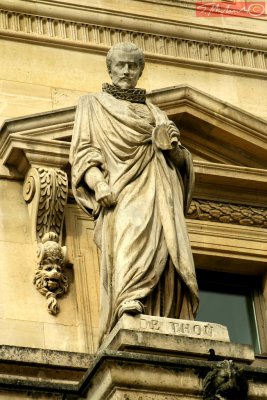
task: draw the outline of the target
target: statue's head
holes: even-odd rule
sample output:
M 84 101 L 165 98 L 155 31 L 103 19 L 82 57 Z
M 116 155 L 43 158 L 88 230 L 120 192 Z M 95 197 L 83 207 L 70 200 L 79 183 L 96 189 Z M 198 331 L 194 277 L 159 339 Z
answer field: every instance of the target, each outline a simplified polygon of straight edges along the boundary
M 109 74 L 114 85 L 115 85 L 122 89 L 127 89 L 134 88 L 143 71 L 145 63 L 143 52 L 133 43 L 124 42 L 112 46 L 107 55 L 106 61 Z

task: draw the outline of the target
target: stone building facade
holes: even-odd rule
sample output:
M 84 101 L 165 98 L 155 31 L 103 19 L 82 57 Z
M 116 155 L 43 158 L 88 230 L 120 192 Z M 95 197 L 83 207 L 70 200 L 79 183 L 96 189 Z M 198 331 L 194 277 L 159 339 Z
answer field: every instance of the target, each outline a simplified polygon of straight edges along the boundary
M 65 399 L 69 398 L 150 400 L 203 399 L 203 379 L 217 360 L 231 359 L 242 366 L 249 385 L 248 399 L 267 399 L 267 156 L 266 120 L 267 60 L 266 17 L 196 16 L 196 1 L 157 0 L 79 0 L 75 2 L 68 0 L 1 0 L 0 5 L 0 121 L 1 125 L 0 146 L 0 233 L 1 259 L 0 300 L 1 348 L 0 399 Z M 93 241 L 94 222 L 76 206 L 69 183 L 70 169 L 68 158 L 76 104 L 80 95 L 101 90 L 101 84 L 107 80 L 105 56 L 111 45 L 122 41 L 133 41 L 145 51 L 146 67 L 139 84 L 147 90 L 152 101 L 167 113 L 180 129 L 182 143 L 193 153 L 196 176 L 196 186 L 187 221 L 191 244 L 203 298 L 212 299 L 216 315 L 226 314 L 230 324 L 238 317 L 230 311 L 226 298 L 225 309 L 217 308 L 216 295 L 240 295 L 247 306 L 248 325 L 241 325 L 236 337 L 231 342 L 211 341 L 201 334 L 198 340 L 188 336 L 185 328 L 179 344 L 171 342 L 173 337 L 155 336 L 151 327 L 145 334 L 143 347 L 136 350 L 131 335 L 123 331 L 110 347 L 98 353 L 99 273 L 98 253 Z M 51 297 L 48 292 L 41 289 L 39 271 L 50 250 L 65 266 L 63 276 L 46 278 L 58 286 L 57 295 Z M 252 342 L 241 341 L 239 334 L 250 327 Z M 215 349 L 215 356 L 211 357 L 210 349 Z

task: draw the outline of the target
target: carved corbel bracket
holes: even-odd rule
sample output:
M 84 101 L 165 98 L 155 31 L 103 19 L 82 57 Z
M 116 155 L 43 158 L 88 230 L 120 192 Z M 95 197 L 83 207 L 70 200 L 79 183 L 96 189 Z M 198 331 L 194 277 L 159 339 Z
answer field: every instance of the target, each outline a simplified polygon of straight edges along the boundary
M 63 171 L 59 169 L 50 167 L 37 167 L 29 170 L 24 182 L 23 191 L 23 197 L 28 204 L 30 217 L 32 224 L 32 235 L 33 239 L 37 244 L 37 268 L 34 278 L 34 283 L 37 289 L 41 294 L 45 295 L 48 301 L 48 312 L 55 316 L 59 312 L 59 308 L 57 304 L 57 298 L 67 292 L 68 288 L 67 278 L 64 272 L 66 265 L 66 247 L 61 247 L 64 216 L 64 209 L 67 201 L 68 189 L 68 183 L 67 174 Z
M 206 376 L 203 382 L 203 400 L 246 400 L 248 393 L 248 384 L 245 376 L 243 370 L 236 365 L 232 360 L 225 360 L 215 364 L 210 372 Z
M 64 208 L 67 200 L 68 186 L 68 181 L 66 173 L 60 169 L 48 167 L 30 168 L 25 179 L 23 189 L 23 196 L 25 200 L 29 205 L 29 210 L 32 221 L 32 235 L 34 240 L 40 242 L 45 233 L 52 232 L 56 233 L 59 237 L 59 241 L 61 242 L 64 214 Z

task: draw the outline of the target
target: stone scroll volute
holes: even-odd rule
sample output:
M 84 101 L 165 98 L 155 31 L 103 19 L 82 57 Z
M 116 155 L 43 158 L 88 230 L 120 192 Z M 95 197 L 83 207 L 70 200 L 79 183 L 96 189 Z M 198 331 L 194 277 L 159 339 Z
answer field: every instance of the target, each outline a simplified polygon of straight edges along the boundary
M 60 169 L 48 167 L 37 167 L 29 170 L 24 182 L 23 191 L 24 200 L 28 203 L 28 207 L 31 220 L 32 232 L 32 237 L 37 247 L 37 267 L 34 276 L 33 282 L 39 292 L 47 298 L 47 309 L 50 314 L 55 315 L 60 311 L 56 300 L 68 291 L 68 284 L 67 277 L 65 273 L 66 263 L 66 247 L 62 245 L 62 234 L 64 219 L 64 209 L 67 201 L 68 187 L 68 181 L 66 173 Z

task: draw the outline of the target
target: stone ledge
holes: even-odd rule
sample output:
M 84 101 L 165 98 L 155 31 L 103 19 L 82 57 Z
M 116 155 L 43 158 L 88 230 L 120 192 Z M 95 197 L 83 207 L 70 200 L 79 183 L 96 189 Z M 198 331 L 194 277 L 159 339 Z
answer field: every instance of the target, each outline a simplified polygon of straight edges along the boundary
M 35 378 L 21 374 L 21 376 L 10 376 L 0 373 L 0 398 L 7 399 L 11 395 L 15 397 L 18 392 L 20 397 L 26 400 L 34 394 L 34 398 L 51 399 L 51 398 L 67 400 L 85 398 L 92 400 L 125 400 L 126 396 L 131 400 L 151 400 L 202 399 L 202 380 L 215 362 L 172 356 L 136 353 L 107 350 L 97 353 L 94 358 L 90 355 L 81 354 L 81 359 L 88 357 L 92 361 L 89 368 L 78 383 L 48 379 L 44 379 L 40 376 Z M 251 399 L 266 400 L 267 380 L 267 368 L 255 368 L 245 365 L 244 370 L 249 383 L 249 394 Z M 62 354 L 65 361 L 79 353 L 57 352 L 50 352 Z M 21 364 L 19 354 L 17 356 L 15 347 L 15 354 L 9 358 L 18 361 L 16 367 L 18 371 Z M 2 350 L 7 349 L 13 346 L 3 346 Z M 40 349 L 34 349 L 38 355 Z M 23 356 L 23 348 L 17 348 L 22 351 Z
M 63 367 L 85 369 L 89 367 L 91 363 L 94 358 L 94 355 L 90 354 L 74 352 L 51 350 L 36 348 L 14 346 L 4 345 L 0 345 L 0 362 L 12 362 L 30 364 L 50 366 L 59 367 Z
M 7 3 L 2 5 L 4 9 L 0 10 L 0 35 L 9 38 L 52 45 L 62 47 L 68 47 L 78 50 L 88 50 L 106 53 L 111 45 L 124 39 L 136 42 L 145 52 L 147 59 L 190 66 L 194 68 L 205 68 L 245 75 L 266 76 L 266 43 L 265 36 L 240 31 L 236 32 L 231 28 L 227 33 L 225 25 L 223 36 L 217 28 L 211 25 L 205 27 L 188 22 L 161 19 L 133 14 L 122 12 L 120 16 L 116 12 L 104 10 L 109 14 L 109 25 L 103 27 L 103 10 L 89 7 L 81 13 L 79 9 L 67 11 L 67 20 L 64 16 L 67 9 L 60 8 L 56 13 L 58 17 L 52 16 L 57 7 L 43 8 L 44 14 L 35 14 L 37 10 L 32 10 L 29 2 L 23 6 L 23 12 L 18 5 L 15 12 Z M 73 16 L 79 11 L 78 22 Z M 85 22 L 81 16 L 87 15 Z M 28 6 L 31 11 L 27 12 Z
M 27 390 L 38 387 L 38 390 L 77 390 L 78 385 L 83 376 L 92 363 L 94 356 L 89 354 L 33 348 L 2 345 L 0 348 L 0 388 L 15 389 L 17 387 L 21 389 L 26 388 Z
M 193 40 L 203 40 L 209 42 L 216 41 L 217 37 L 221 41 L 226 45 L 231 45 L 248 48 L 255 46 L 260 49 L 264 48 L 266 51 L 266 37 L 264 27 L 265 20 L 259 19 L 250 21 L 247 17 L 248 24 L 243 24 L 242 28 L 226 20 L 218 21 L 216 25 L 198 20 L 198 23 L 187 14 L 173 13 L 173 7 L 166 8 L 166 0 L 163 5 L 165 11 L 169 10 L 169 13 L 161 13 L 159 16 L 158 9 L 161 1 L 152 0 L 150 7 L 138 12 L 136 6 L 131 10 L 122 8 L 119 10 L 117 5 L 111 7 L 112 2 L 103 0 L 99 5 L 95 1 L 93 7 L 88 0 L 57 0 L 25 0 L 22 2 L 12 2 L 9 0 L 1 0 L 1 8 L 10 12 L 14 12 L 24 14 L 30 14 L 34 16 L 45 17 L 51 19 L 55 18 L 69 22 L 74 22 L 82 24 L 90 22 L 91 24 L 103 26 L 103 15 L 109 15 L 109 24 L 115 29 L 131 29 L 136 32 L 140 32 L 153 33 L 161 35 L 182 35 L 183 39 L 187 37 Z M 185 5 L 193 10 L 194 5 L 186 1 L 175 1 L 174 7 L 181 10 L 185 8 Z M 257 23 L 257 32 L 255 32 L 255 23 Z M 152 1 L 157 4 L 154 7 Z M 249 25 L 251 21 L 254 25 Z
M 88 371 L 81 383 L 79 393 L 83 396 L 87 395 L 86 399 L 103 400 L 109 399 L 114 400 L 124 400 L 127 398 L 131 400 L 174 400 L 178 399 L 189 400 L 202 399 L 202 380 L 211 368 L 214 362 L 187 358 L 173 357 L 149 354 L 124 352 L 107 350 L 101 353 L 99 352 L 92 366 Z M 267 387 L 267 369 L 244 366 L 245 374 L 249 382 L 249 395 L 251 399 L 265 400 Z

